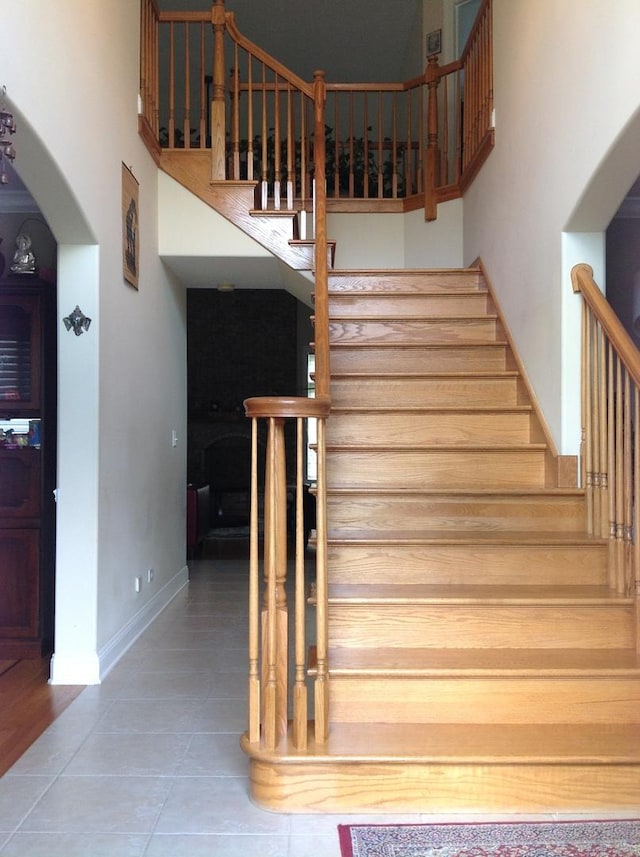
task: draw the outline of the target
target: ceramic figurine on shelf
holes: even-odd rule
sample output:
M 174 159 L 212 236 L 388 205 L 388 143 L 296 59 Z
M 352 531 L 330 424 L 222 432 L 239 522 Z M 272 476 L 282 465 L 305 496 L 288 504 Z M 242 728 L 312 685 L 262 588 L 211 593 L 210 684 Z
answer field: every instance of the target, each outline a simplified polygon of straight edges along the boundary
M 31 240 L 29 236 L 24 233 L 19 233 L 16 239 L 16 248 L 10 269 L 11 273 L 18 274 L 36 274 L 36 262 L 35 257 L 31 249 Z

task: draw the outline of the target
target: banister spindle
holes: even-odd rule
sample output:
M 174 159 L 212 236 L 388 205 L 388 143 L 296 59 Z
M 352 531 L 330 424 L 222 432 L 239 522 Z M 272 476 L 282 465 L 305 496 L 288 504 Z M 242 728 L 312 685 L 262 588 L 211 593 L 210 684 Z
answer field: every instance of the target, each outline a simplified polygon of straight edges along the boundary
M 226 130 L 225 107 L 225 77 L 224 54 L 224 35 L 226 27 L 224 0 L 214 0 L 212 11 L 212 23 L 214 36 L 213 57 L 213 84 L 211 114 L 211 135 L 212 157 L 211 176 L 212 180 L 224 180 L 226 171 Z
M 299 751 L 307 748 L 308 696 L 306 682 L 306 644 L 305 625 L 306 603 L 304 551 L 305 553 L 303 492 L 304 440 L 304 420 L 299 416 L 296 421 L 296 487 L 295 510 L 295 635 L 295 669 L 293 699 L 293 744 Z
M 424 178 L 425 212 L 425 220 L 430 221 L 437 219 L 437 202 L 435 192 L 437 184 L 438 117 L 438 99 L 437 90 L 439 81 L 438 60 L 436 55 L 429 56 L 427 68 L 425 72 L 425 80 L 428 90 L 427 113 L 427 145 L 425 153 Z
M 267 452 L 267 469 L 265 477 L 264 532 L 264 557 L 266 592 L 265 605 L 263 611 L 263 649 L 266 653 L 266 662 L 263 666 L 265 743 L 272 750 L 287 730 L 288 690 L 288 621 L 286 591 L 287 534 L 286 529 L 286 478 L 284 432 L 284 419 L 269 416 L 268 423 Z
M 200 23 L 200 48 L 199 52 L 200 70 L 199 78 L 200 82 L 199 122 L 199 130 L 200 148 L 207 148 L 207 140 L 208 130 L 206 126 L 206 88 L 205 65 L 205 35 L 204 24 Z
M 184 149 L 191 149 L 191 115 L 190 92 L 191 88 L 190 79 L 191 70 L 190 53 L 190 27 L 189 22 L 185 22 L 184 29 L 185 42 L 184 49 L 185 53 L 184 64 L 184 110 L 183 123 Z
M 169 38 L 170 42 L 169 51 L 169 111 L 168 134 L 168 142 L 169 148 L 175 148 L 175 56 L 174 33 L 174 23 L 171 22 L 169 28 Z
M 256 743 L 260 740 L 261 692 L 259 669 L 259 551 L 258 526 L 259 514 L 257 450 L 258 446 L 258 420 L 253 416 L 251 423 L 252 428 L 251 439 L 251 490 L 250 513 L 250 552 L 249 575 L 249 670 L 248 703 L 249 715 L 248 736 L 250 743 Z

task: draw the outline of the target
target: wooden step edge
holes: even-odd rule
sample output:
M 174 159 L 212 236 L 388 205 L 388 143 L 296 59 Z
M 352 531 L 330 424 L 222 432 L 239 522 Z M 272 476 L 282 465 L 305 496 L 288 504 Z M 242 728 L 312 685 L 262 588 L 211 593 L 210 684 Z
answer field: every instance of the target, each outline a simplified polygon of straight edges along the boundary
M 455 607 L 467 606 L 476 608 L 497 607 L 573 607 L 588 608 L 615 607 L 626 608 L 634 606 L 635 601 L 632 597 L 616 596 L 607 597 L 569 596 L 548 597 L 529 595 L 500 597 L 496 596 L 431 596 L 412 594 L 381 596 L 383 595 L 336 595 L 329 591 L 328 604 L 336 606 L 361 606 L 365 607 L 378 606 L 432 606 Z M 408 584 L 407 587 L 419 588 L 419 584 Z
M 469 288 L 446 292 L 435 290 L 430 292 L 427 287 L 424 291 L 408 290 L 404 291 L 400 289 L 386 292 L 375 289 L 357 288 L 332 290 L 329 284 L 328 293 L 329 298 L 339 300 L 343 299 L 353 300 L 353 298 L 380 298 L 388 300 L 411 298 L 416 299 L 424 298 L 430 300 L 437 298 L 454 299 L 461 297 L 476 297 L 480 296 L 484 299 L 489 297 L 489 293 L 475 288 Z M 334 273 L 329 274 L 329 281 Z
M 517 370 L 490 370 L 484 371 L 422 372 L 413 373 L 404 371 L 400 372 L 376 372 L 375 374 L 359 372 L 330 372 L 331 381 L 350 380 L 360 381 L 365 380 L 373 381 L 400 380 L 416 381 L 423 380 L 434 380 L 441 379 L 445 380 L 464 379 L 476 380 L 483 379 L 516 379 L 521 376 Z
M 276 764 L 304 765 L 310 762 L 321 765 L 346 764 L 353 762 L 380 765 L 460 765 L 464 768 L 476 765 L 500 766 L 513 764 L 577 766 L 640 765 L 640 743 L 637 724 L 534 724 L 530 725 L 508 724 L 404 723 L 400 724 L 374 723 L 359 724 L 332 722 L 327 742 L 314 741 L 313 721 L 309 721 L 309 744 L 305 750 L 296 749 L 291 738 L 291 729 L 276 750 L 267 750 L 262 742 L 251 745 L 245 733 L 241 740 L 243 750 L 253 759 Z
M 398 649 L 378 648 L 373 649 L 341 647 L 329 650 L 327 661 L 331 678 L 387 678 L 391 681 L 402 678 L 511 678 L 563 678 L 572 679 L 595 678 L 629 678 L 640 679 L 640 661 L 635 651 L 630 649 L 593 650 L 508 649 Z M 310 675 L 316 675 L 317 665 L 310 662 Z
M 541 443 L 529 443 L 515 442 L 511 444 L 502 443 L 498 444 L 447 443 L 420 444 L 414 443 L 403 445 L 363 443 L 345 444 L 347 443 L 334 444 L 326 443 L 326 452 L 354 452 L 361 454 L 386 452 L 408 454 L 415 452 L 426 453 L 443 453 L 447 454 L 455 452 L 464 453 L 492 453 L 499 454 L 505 452 L 535 453 L 537 454 L 546 452 L 548 448 L 547 444 Z M 313 443 L 310 448 L 317 447 Z
M 391 276 L 400 277 L 405 276 L 414 277 L 417 275 L 423 275 L 428 276 L 435 275 L 449 277 L 458 277 L 461 275 L 481 275 L 481 269 L 478 265 L 469 267 L 449 268 L 379 268 L 337 269 L 331 273 L 331 276 L 342 277 L 370 276 L 382 279 L 386 276 Z
M 277 209 L 273 208 L 268 208 L 264 209 L 250 209 L 249 214 L 253 217 L 257 217 L 266 216 L 272 218 L 277 218 L 292 219 L 297 217 L 298 211 L 284 208 Z
M 457 351 L 462 348 L 469 348 L 475 351 L 488 348 L 508 348 L 510 344 L 503 339 L 456 339 L 455 342 L 406 342 L 379 342 L 373 344 L 369 342 L 331 342 L 331 348 L 384 348 L 388 349 L 399 348 L 405 351 L 415 351 L 419 349 L 423 351 L 440 351 L 447 349 Z
M 443 323 L 474 323 L 487 321 L 494 322 L 498 321 L 498 316 L 490 313 L 474 315 L 448 315 L 444 316 L 416 314 L 398 315 L 374 315 L 358 314 L 357 316 L 336 314 L 329 312 L 329 322 L 350 323 L 356 322 L 360 323 L 375 322 L 391 323 L 418 322 L 428 325 L 439 325 Z
M 383 547 L 396 546 L 458 547 L 498 547 L 521 548 L 523 552 L 531 548 L 569 548 L 573 547 L 586 548 L 601 551 L 608 548 L 610 541 L 606 538 L 596 539 L 586 535 L 577 535 L 573 533 L 546 533 L 510 531 L 500 534 L 493 533 L 459 533 L 445 536 L 441 531 L 433 535 L 428 535 L 416 533 L 412 535 L 396 534 L 383 534 L 372 536 L 370 531 L 353 531 L 351 535 L 329 535 L 327 542 L 328 546 Z M 311 532 L 311 540 L 316 538 L 315 531 Z
M 528 404 L 516 405 L 498 405 L 426 406 L 408 405 L 404 406 L 382 405 L 378 406 L 340 405 L 332 406 L 331 416 L 341 415 L 378 416 L 387 416 L 392 414 L 425 416 L 438 415 L 487 415 L 507 416 L 511 415 L 520 416 L 530 415 L 533 410 L 532 405 Z
M 469 488 L 446 489 L 441 487 L 427 488 L 370 488 L 353 486 L 343 487 L 328 487 L 326 493 L 337 496 L 345 496 L 364 495 L 370 497 L 380 496 L 391 497 L 429 498 L 440 497 L 446 498 L 483 499 L 511 499 L 523 497 L 530 499 L 544 499 L 569 497 L 584 498 L 585 492 L 584 488 L 547 487 Z

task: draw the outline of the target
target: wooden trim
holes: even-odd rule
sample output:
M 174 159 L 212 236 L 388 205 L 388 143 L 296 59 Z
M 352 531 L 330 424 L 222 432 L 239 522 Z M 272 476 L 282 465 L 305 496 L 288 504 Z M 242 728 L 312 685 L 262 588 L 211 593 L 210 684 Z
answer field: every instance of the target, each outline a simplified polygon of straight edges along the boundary
M 486 132 L 482 142 L 477 149 L 468 165 L 461 175 L 459 181 L 460 195 L 462 196 L 471 185 L 483 165 L 488 158 L 495 145 L 495 129 L 491 129 Z
M 244 400 L 245 413 L 247 417 L 264 418 L 305 418 L 312 417 L 325 418 L 329 416 L 331 405 L 329 398 L 283 397 L 254 397 Z
M 558 451 L 538 401 L 537 397 L 522 363 L 517 350 L 514 345 L 514 341 L 509 329 L 505 322 L 505 318 L 495 294 L 495 290 L 488 275 L 482 259 L 478 258 L 472 266 L 478 266 L 484 279 L 491 298 L 495 305 L 502 324 L 504 336 L 509 346 L 518 371 L 532 404 L 534 412 L 537 418 L 553 459 L 557 462 L 558 458 Z

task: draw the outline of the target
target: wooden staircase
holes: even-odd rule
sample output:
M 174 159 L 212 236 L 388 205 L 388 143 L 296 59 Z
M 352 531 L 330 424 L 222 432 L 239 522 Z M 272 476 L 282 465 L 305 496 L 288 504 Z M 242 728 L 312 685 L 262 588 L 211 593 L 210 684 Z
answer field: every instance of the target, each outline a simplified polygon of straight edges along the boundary
M 292 812 L 382 811 L 449 812 L 594 812 L 637 809 L 640 804 L 640 668 L 634 600 L 609 589 L 607 542 L 585 535 L 585 493 L 567 484 L 564 467 L 547 438 L 480 269 L 456 271 L 330 272 L 329 279 L 332 414 L 327 424 L 329 738 L 300 750 L 286 737 L 274 752 L 243 743 L 251 759 L 251 792 L 256 801 L 267 808 Z

